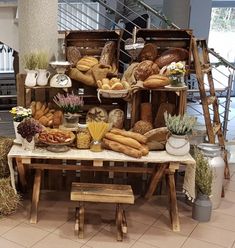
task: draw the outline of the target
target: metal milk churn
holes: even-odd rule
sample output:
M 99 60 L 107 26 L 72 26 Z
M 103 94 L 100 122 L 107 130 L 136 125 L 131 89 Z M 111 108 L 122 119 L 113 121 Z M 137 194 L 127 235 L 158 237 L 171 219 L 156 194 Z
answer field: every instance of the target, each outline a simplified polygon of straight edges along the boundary
M 221 201 L 221 197 L 222 189 L 224 178 L 224 171 L 225 165 L 224 161 L 222 157 L 222 152 L 220 147 L 216 144 L 201 143 L 197 146 L 202 152 L 207 160 L 208 160 L 209 165 L 213 168 L 213 173 L 212 190 L 212 194 L 211 198 L 212 204 L 212 209 L 215 209 L 219 207 Z

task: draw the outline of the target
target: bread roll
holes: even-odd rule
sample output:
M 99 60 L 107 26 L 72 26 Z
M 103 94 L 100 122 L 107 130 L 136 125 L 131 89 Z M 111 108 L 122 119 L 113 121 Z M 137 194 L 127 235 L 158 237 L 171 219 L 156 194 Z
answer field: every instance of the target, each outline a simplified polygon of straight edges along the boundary
M 86 56 L 84 57 L 77 62 L 76 67 L 79 70 L 83 72 L 85 72 L 92 68 L 94 65 L 98 64 L 98 60 L 94 57 L 90 56 Z
M 39 122 L 40 123 L 44 126 L 46 127 L 48 125 L 49 119 L 45 116 L 43 116 L 38 120 Z
M 110 132 L 109 132 L 105 134 L 105 138 L 109 139 L 110 140 L 118 142 L 124 145 L 125 145 L 138 149 L 142 148 L 141 144 L 139 142 L 132 138 L 123 136 L 121 135 L 114 134 Z
M 111 86 L 110 88 L 109 84 L 103 84 L 101 88 L 104 90 L 111 90 Z
M 105 146 L 114 151 L 123 153 L 129 156 L 136 158 L 140 158 L 142 155 L 141 151 L 136 149 L 119 143 L 114 141 L 109 140 L 105 138 L 103 138 L 103 142 Z
M 147 132 L 153 129 L 153 127 L 152 123 L 151 123 L 147 121 L 139 120 L 141 121 L 137 121 L 134 126 L 133 128 L 133 132 L 135 132 L 139 133 L 143 135 Z
M 189 56 L 189 52 L 185 49 L 181 48 L 172 48 L 163 52 L 160 57 L 155 60 L 155 63 L 161 68 L 167 65 L 168 65 L 173 62 L 177 62 L 187 60 Z
M 139 57 L 139 61 L 149 60 L 154 61 L 157 57 L 157 45 L 153 43 L 147 43 L 149 44 L 145 44 L 144 48 L 141 51 Z
M 156 74 L 154 75 L 153 75 L 149 77 L 144 81 L 143 86 L 146 88 L 150 89 L 154 89 L 158 88 L 163 87 L 170 84 L 170 81 L 168 77 L 162 75 Z
M 114 90 L 123 90 L 124 88 L 123 84 L 119 82 L 120 83 L 116 83 L 111 86 L 111 89 Z
M 147 142 L 147 138 L 143 135 L 129 131 L 127 131 L 115 128 L 112 128 L 110 131 L 111 133 L 118 134 L 123 136 L 132 138 L 140 142 L 141 143 L 145 144 Z
M 30 108 L 32 112 L 32 116 L 34 116 L 36 111 L 36 102 L 34 101 L 32 101 L 30 105 Z

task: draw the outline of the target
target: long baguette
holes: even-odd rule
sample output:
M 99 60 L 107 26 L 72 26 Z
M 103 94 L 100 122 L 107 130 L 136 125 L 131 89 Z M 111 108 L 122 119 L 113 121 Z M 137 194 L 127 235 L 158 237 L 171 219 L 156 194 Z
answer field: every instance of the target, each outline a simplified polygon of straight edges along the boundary
M 123 153 L 129 156 L 136 158 L 140 158 L 142 155 L 141 151 L 138 150 L 134 148 L 118 143 L 119 142 L 109 140 L 105 138 L 103 138 L 103 142 L 105 146 L 114 151 Z
M 129 131 L 122 130 L 117 128 L 113 128 L 109 131 L 112 133 L 120 135 L 127 137 L 133 138 L 134 139 L 141 143 L 146 144 L 147 140 L 147 138 L 143 135 Z
M 142 147 L 140 143 L 134 139 L 129 137 L 127 137 L 120 135 L 109 132 L 105 134 L 105 138 L 109 139 L 110 140 L 118 142 L 124 145 L 126 145 L 134 148 L 139 149 Z

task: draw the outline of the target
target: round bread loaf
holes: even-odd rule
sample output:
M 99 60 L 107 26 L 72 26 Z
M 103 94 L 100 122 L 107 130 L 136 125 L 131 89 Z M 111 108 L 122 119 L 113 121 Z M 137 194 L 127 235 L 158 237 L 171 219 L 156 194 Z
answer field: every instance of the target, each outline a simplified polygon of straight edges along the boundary
M 133 128 L 133 132 L 135 132 L 139 133 L 143 135 L 147 132 L 148 132 L 153 129 L 153 127 L 151 123 L 147 121 L 145 121 L 139 120 L 141 121 L 137 121 L 134 126 Z
M 75 67 L 77 63 L 81 58 L 82 57 L 78 47 L 74 46 L 70 46 L 68 47 L 67 48 L 67 60 L 71 63 L 73 67 Z
M 170 81 L 168 77 L 161 75 L 157 74 L 149 76 L 144 82 L 143 85 L 145 88 L 151 89 L 155 89 L 158 88 L 163 87 L 170 84 Z
M 140 80 L 143 81 L 149 77 L 150 75 L 159 73 L 159 69 L 158 65 L 153 62 L 154 61 L 148 60 L 144 60 L 146 61 L 141 62 L 136 69 L 134 74 L 136 79 L 136 80 Z
M 187 60 L 189 56 L 189 52 L 185 49 L 181 48 L 172 48 L 163 52 L 160 57 L 155 60 L 155 62 L 159 67 L 160 68 L 164 67 L 164 66 L 168 65 L 173 62 L 177 62 Z
M 145 44 L 144 48 L 141 51 L 139 57 L 139 61 L 149 60 L 154 61 L 157 57 L 157 45 L 153 43 L 147 43 L 149 44 Z
M 118 128 L 121 129 L 123 128 L 124 118 L 124 112 L 120 109 L 112 109 L 114 110 L 110 111 L 108 118 L 108 122 L 111 123 L 112 123 L 112 127 Z
M 86 56 L 82 58 L 77 62 L 76 67 L 79 70 L 83 72 L 83 71 L 85 72 L 92 68 L 94 65 L 98 64 L 98 60 L 94 57 L 90 56 Z

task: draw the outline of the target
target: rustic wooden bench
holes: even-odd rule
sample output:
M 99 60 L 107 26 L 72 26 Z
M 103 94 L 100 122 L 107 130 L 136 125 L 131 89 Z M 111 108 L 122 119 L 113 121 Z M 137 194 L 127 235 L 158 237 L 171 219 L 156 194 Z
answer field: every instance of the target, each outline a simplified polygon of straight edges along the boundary
M 75 229 L 78 233 L 78 238 L 84 238 L 84 202 L 116 203 L 116 215 L 117 237 L 117 241 L 122 241 L 124 233 L 127 233 L 127 223 L 124 209 L 122 208 L 121 204 L 134 204 L 134 197 L 132 189 L 130 185 L 101 184 L 87 183 L 79 183 L 73 182 L 71 192 L 71 201 L 78 201 L 80 206 L 76 208 L 75 221 Z

